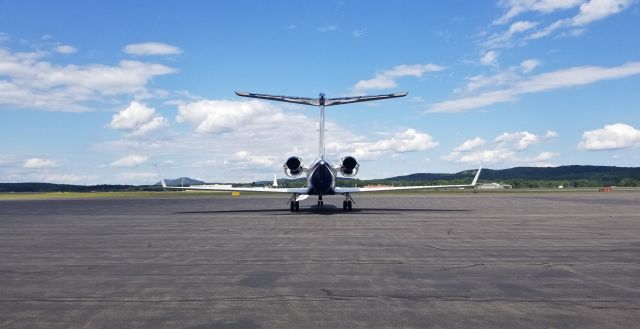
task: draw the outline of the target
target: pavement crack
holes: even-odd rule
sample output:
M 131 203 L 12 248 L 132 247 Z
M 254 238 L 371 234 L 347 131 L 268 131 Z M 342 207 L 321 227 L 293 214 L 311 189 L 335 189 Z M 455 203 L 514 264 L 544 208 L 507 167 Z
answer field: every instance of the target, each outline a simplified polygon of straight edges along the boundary
M 445 271 L 457 269 L 461 269 L 474 267 L 479 266 L 483 266 L 486 264 L 482 263 L 477 263 L 475 264 L 463 266 L 452 267 L 444 268 L 436 270 L 437 271 Z

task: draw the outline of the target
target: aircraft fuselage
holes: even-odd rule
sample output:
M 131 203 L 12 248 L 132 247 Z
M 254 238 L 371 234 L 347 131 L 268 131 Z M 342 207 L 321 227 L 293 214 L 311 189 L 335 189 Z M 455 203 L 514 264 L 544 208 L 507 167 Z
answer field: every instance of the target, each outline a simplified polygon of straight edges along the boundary
M 330 163 L 325 160 L 320 159 L 315 161 L 311 167 L 307 171 L 307 185 L 309 188 L 309 195 L 335 195 L 335 190 L 336 176 L 337 172 L 331 165 Z

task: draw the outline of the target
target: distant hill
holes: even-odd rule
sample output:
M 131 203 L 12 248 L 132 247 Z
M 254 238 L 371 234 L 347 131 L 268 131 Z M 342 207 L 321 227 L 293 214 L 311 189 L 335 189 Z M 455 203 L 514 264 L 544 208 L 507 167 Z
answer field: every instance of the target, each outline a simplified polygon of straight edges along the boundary
M 640 167 L 634 167 L 596 166 L 586 166 L 573 165 L 569 166 L 549 167 L 517 167 L 499 170 L 483 169 L 481 176 L 482 180 L 499 180 L 514 179 L 537 180 L 563 180 L 596 179 L 615 180 L 627 177 L 631 177 L 640 178 Z M 458 179 L 470 176 L 473 172 L 471 169 L 453 174 L 443 174 L 419 173 L 403 176 L 398 176 L 384 179 L 384 180 L 397 181 L 431 180 L 454 179 Z
M 198 180 L 186 177 L 179 177 L 181 178 L 171 179 L 165 179 L 165 183 L 170 186 L 183 186 L 207 184 L 205 182 Z M 161 182 L 157 182 L 157 183 L 153 185 L 161 185 Z
M 516 188 L 523 187 L 554 187 L 561 185 L 568 187 L 630 186 L 640 186 L 640 167 L 588 166 L 571 165 L 573 166 L 547 167 L 518 167 L 500 170 L 484 169 L 480 177 L 480 182 L 500 182 L 512 185 Z M 461 184 L 468 183 L 476 170 L 467 170 L 452 174 L 440 173 L 419 173 L 382 179 L 362 180 L 347 178 L 338 178 L 337 184 L 341 186 L 361 186 L 370 184 L 414 185 L 433 184 Z M 0 192 L 96 192 L 119 191 L 161 191 L 160 182 L 155 185 L 144 185 L 140 186 L 128 185 L 76 185 L 41 183 L 0 183 Z M 206 184 L 204 182 L 186 177 L 174 179 L 166 179 L 167 184 L 173 186 L 190 185 Z M 302 178 L 295 179 L 278 179 L 279 186 L 296 187 L 303 186 L 306 181 Z M 261 181 L 251 184 L 239 184 L 245 186 L 257 186 L 270 185 L 273 181 Z

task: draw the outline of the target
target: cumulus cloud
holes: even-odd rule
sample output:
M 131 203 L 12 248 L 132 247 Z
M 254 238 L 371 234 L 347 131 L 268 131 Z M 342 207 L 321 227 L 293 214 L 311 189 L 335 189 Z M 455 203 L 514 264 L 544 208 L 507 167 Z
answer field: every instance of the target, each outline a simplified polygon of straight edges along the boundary
M 182 53 L 181 49 L 175 46 L 163 43 L 155 42 L 147 42 L 143 43 L 131 44 L 124 47 L 124 52 L 131 55 L 143 56 L 160 55 L 178 55 Z
M 517 132 L 509 133 L 505 132 L 494 139 L 494 142 L 500 145 L 512 144 L 514 149 L 519 151 L 524 150 L 535 144 L 540 140 L 539 136 L 533 134 L 526 131 Z
M 477 137 L 472 139 L 464 141 L 464 142 L 453 150 L 456 152 L 467 152 L 475 149 L 485 144 L 485 140 L 479 137 Z
M 632 126 L 621 123 L 606 125 L 602 128 L 584 132 L 581 140 L 578 145 L 579 149 L 591 151 L 602 150 L 612 150 L 636 147 L 640 146 L 640 130 L 636 129 Z
M 347 155 L 346 154 L 355 156 L 359 160 L 365 161 L 369 160 L 373 160 L 378 158 L 385 154 L 394 154 L 419 151 L 436 148 L 439 144 L 430 134 L 419 132 L 413 129 L 406 129 L 405 131 L 396 133 L 388 139 L 383 139 L 371 142 L 335 142 L 327 144 L 326 148 L 330 153 Z
M 164 65 L 134 61 L 120 61 L 118 65 L 112 66 L 99 64 L 77 65 L 57 65 L 43 60 L 49 55 L 44 52 L 19 52 L 15 53 L 4 49 L 0 49 L 0 105 L 22 108 L 38 109 L 56 111 L 83 111 L 88 110 L 86 102 L 102 100 L 105 96 L 134 95 L 149 93 L 146 86 L 149 81 L 157 76 L 175 73 L 174 69 Z
M 485 141 L 478 137 L 468 140 L 464 142 L 447 155 L 441 157 L 443 160 L 452 162 L 470 164 L 486 164 L 507 163 L 540 166 L 550 166 L 549 161 L 559 154 L 551 152 L 543 152 L 533 156 L 524 155 L 525 151 L 534 145 L 544 140 L 555 138 L 558 134 L 550 130 L 543 135 L 536 135 L 527 131 L 511 132 L 506 132 L 496 137 L 493 141 L 493 145 L 483 149 L 480 148 L 485 145 Z
M 56 161 L 48 159 L 40 158 L 32 158 L 28 159 L 24 162 L 23 167 L 29 169 L 40 169 L 53 168 L 57 167 L 57 165 Z
M 584 85 L 606 80 L 618 79 L 640 74 L 640 62 L 631 62 L 620 66 L 612 67 L 586 66 L 574 67 L 532 76 L 511 81 L 511 85 L 502 90 L 488 91 L 475 95 L 442 102 L 431 105 L 426 112 L 458 112 L 480 108 L 491 105 L 515 100 L 522 95 L 547 91 L 557 89 L 573 87 Z
M 396 80 L 403 77 L 410 76 L 421 78 L 426 72 L 437 72 L 443 70 L 443 67 L 433 64 L 424 64 L 404 65 L 405 64 L 396 66 L 391 69 L 380 72 L 372 79 L 358 81 L 352 88 L 352 92 L 355 94 L 361 93 L 372 90 L 377 90 L 394 88 L 398 86 Z
M 207 100 L 196 101 L 179 105 L 179 109 L 176 121 L 180 123 L 189 123 L 195 126 L 195 132 L 200 133 L 222 133 L 239 129 L 244 129 L 256 131 L 278 129 L 289 124 L 297 119 L 309 121 L 306 117 L 294 114 L 290 116 L 284 113 L 284 111 L 269 103 L 255 100 L 245 101 Z
M 77 52 L 77 48 L 74 47 L 69 45 L 60 45 L 56 47 L 55 46 L 55 51 L 61 54 L 72 54 Z
M 155 109 L 133 100 L 125 109 L 112 116 L 112 121 L 108 124 L 108 128 L 125 131 L 131 136 L 145 136 L 168 125 L 167 119 L 160 115 L 155 115 Z
M 129 155 L 127 156 L 122 158 L 111 163 L 110 162 L 110 166 L 117 167 L 134 167 L 144 163 L 148 160 L 148 156 L 134 155 Z

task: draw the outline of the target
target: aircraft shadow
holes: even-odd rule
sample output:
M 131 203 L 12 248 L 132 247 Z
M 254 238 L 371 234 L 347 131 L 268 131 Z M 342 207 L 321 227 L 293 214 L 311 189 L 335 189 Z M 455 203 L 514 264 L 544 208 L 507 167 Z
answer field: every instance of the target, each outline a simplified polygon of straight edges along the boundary
M 284 213 L 292 215 L 315 214 L 329 215 L 340 214 L 387 214 L 407 212 L 468 212 L 473 210 L 463 209 L 432 209 L 426 208 L 422 209 L 414 208 L 355 208 L 350 211 L 344 211 L 340 206 L 340 208 L 333 205 L 321 206 L 301 207 L 299 211 L 294 213 L 290 212 L 286 207 L 274 209 L 246 209 L 224 210 L 191 211 L 175 212 L 178 214 L 214 214 L 237 213 L 267 213 L 280 214 Z

